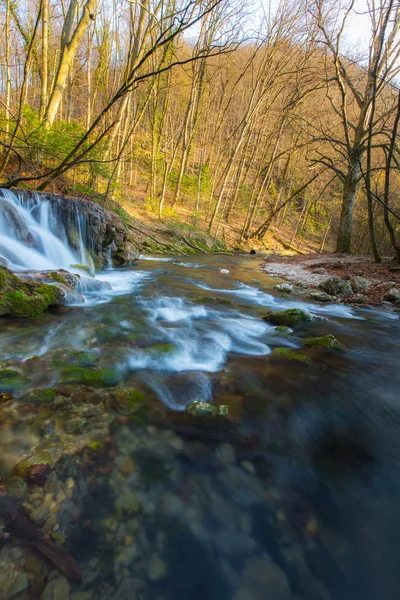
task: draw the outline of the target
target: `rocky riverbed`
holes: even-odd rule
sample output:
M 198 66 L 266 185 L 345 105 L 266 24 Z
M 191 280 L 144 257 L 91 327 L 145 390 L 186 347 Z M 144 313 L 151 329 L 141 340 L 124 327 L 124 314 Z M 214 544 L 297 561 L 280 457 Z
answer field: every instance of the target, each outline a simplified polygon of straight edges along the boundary
M 293 285 L 280 284 L 283 292 L 293 292 L 293 286 L 297 288 L 308 289 L 311 297 L 315 300 L 325 302 L 338 300 L 346 304 L 372 305 L 400 306 L 400 267 L 391 259 L 385 259 L 378 266 L 370 257 L 360 256 L 331 254 L 327 255 L 318 255 L 313 254 L 304 256 L 287 256 L 281 257 L 273 256 L 264 261 L 262 268 L 267 273 L 274 276 L 278 276 L 288 281 Z
M 4 600 L 164 600 L 193 599 L 260 600 L 266 597 L 282 600 L 391 600 L 398 585 L 398 571 L 390 568 L 397 555 L 397 490 L 399 435 L 397 422 L 399 320 L 394 312 L 345 306 L 336 302 L 319 303 L 308 298 L 308 291 L 299 288 L 299 295 L 273 289 L 278 281 L 259 271 L 258 257 L 208 257 L 188 258 L 144 257 L 133 270 L 105 272 L 113 289 L 93 296 L 91 301 L 27 319 L 4 320 L 0 335 L 0 474 L 12 501 L 44 534 L 73 558 L 81 572 L 81 581 L 68 577 L 24 538 L 24 530 L 3 523 L 0 547 L 0 587 Z

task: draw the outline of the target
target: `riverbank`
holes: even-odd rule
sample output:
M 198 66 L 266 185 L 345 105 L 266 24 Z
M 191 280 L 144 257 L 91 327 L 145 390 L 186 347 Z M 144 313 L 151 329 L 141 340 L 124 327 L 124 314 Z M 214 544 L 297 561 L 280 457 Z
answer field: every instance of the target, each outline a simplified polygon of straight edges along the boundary
M 365 280 L 361 288 L 340 296 L 340 301 L 349 304 L 357 304 L 364 303 L 370 305 L 379 306 L 387 303 L 395 306 L 400 305 L 400 266 L 390 258 L 384 258 L 381 264 L 376 264 L 371 257 L 356 255 L 332 254 L 309 254 L 300 256 L 282 256 L 272 255 L 264 260 L 261 269 L 270 275 L 277 276 L 302 288 L 321 289 L 328 277 L 336 277 L 344 281 L 349 281 L 355 278 L 361 278 Z

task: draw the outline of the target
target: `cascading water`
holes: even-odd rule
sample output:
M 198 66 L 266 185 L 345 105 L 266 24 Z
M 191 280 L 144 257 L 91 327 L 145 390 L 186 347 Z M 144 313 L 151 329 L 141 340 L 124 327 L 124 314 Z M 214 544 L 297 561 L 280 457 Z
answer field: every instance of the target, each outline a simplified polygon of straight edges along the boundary
M 88 265 L 88 258 L 83 233 L 87 227 L 82 216 L 76 210 L 76 220 L 79 238 L 79 248 L 78 252 L 69 244 L 65 229 L 57 213 L 57 203 L 42 200 L 37 196 L 27 200 L 8 190 L 1 190 L 0 203 L 0 257 L 6 259 L 13 270 L 32 270 L 69 269 L 71 264 L 81 264 Z

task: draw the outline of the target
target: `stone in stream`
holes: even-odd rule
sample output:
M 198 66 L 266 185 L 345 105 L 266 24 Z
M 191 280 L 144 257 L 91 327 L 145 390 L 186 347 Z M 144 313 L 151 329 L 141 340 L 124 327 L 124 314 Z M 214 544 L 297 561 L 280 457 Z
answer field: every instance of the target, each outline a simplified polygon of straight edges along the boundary
M 288 283 L 281 283 L 283 284 L 278 284 L 274 286 L 274 290 L 275 289 L 279 291 L 287 293 L 291 293 L 293 290 L 293 285 Z
M 283 347 L 274 349 L 270 355 L 272 359 L 276 358 L 277 359 L 290 360 L 297 361 L 305 363 L 310 363 L 311 361 L 310 357 L 290 348 Z
M 320 284 L 319 287 L 322 291 L 334 296 L 344 297 L 349 296 L 353 294 L 353 290 L 351 286 L 349 281 L 346 281 L 340 278 L 335 276 L 331 276 Z
M 325 292 L 319 291 L 321 292 L 314 292 L 309 295 L 309 298 L 315 301 L 320 302 L 329 302 L 333 300 L 332 296 L 329 294 Z
M 264 320 L 273 324 L 273 325 L 277 325 L 286 326 L 291 328 L 301 323 L 306 322 L 311 322 L 313 318 L 311 314 L 302 309 L 294 308 L 282 312 L 276 311 L 269 311 L 263 319 Z
M 227 269 L 221 269 L 220 272 L 222 274 L 230 274 L 230 271 Z
M 189 414 L 196 417 L 211 417 L 219 415 L 222 416 L 227 416 L 229 413 L 229 407 L 225 405 L 215 406 L 207 402 L 194 401 L 187 406 L 186 411 Z
M 338 341 L 331 333 L 327 335 L 322 337 L 311 338 L 307 338 L 304 343 L 305 347 L 312 349 L 323 349 L 344 350 L 345 346 Z
M 0 316 L 27 317 L 34 316 L 38 316 L 50 307 L 58 307 L 65 305 L 65 291 L 57 286 L 39 283 L 29 280 L 22 280 L 5 267 L 0 267 Z

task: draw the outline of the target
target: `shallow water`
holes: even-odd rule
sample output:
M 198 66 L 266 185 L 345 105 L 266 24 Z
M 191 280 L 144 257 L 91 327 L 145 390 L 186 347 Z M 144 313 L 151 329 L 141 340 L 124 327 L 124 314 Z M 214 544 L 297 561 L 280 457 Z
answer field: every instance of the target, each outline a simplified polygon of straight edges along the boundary
M 1 381 L 3 396 L 0 415 L 0 472 L 15 500 L 26 507 L 35 521 L 75 557 L 83 571 L 83 584 L 70 584 L 70 600 L 136 599 L 151 600 L 244 600 L 279 599 L 392 600 L 400 595 L 400 519 L 397 512 L 400 499 L 400 322 L 396 312 L 352 309 L 339 304 L 319 305 L 300 295 L 284 298 L 273 290 L 276 280 L 259 271 L 258 257 L 239 258 L 222 255 L 190 258 L 146 257 L 133 270 L 107 271 L 96 278 L 110 282 L 113 290 L 86 294 L 85 306 L 74 306 L 30 320 L 1 321 L 0 356 L 3 365 L 17 370 L 26 378 L 11 390 Z M 43 561 L 41 568 L 13 537 L 0 551 L 0 589 L 14 573 L 25 583 L 14 598 L 38 598 L 50 578 L 61 586 L 60 574 Z M 282 310 L 296 306 L 306 309 L 319 318 L 285 334 L 261 319 L 267 309 Z M 191 418 L 183 409 L 195 399 L 230 405 L 229 417 Z M 345 353 L 303 350 L 304 337 L 333 333 L 347 348 Z M 43 481 L 32 480 L 27 487 L 14 465 L 33 455 L 37 463 L 50 462 L 50 469 Z M 275 347 L 297 348 L 303 360 L 291 360 L 271 354 Z M 39 397 L 39 389 L 54 389 L 52 401 Z M 136 397 L 127 399 L 126 390 L 134 389 Z

